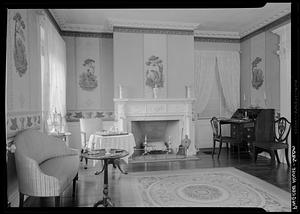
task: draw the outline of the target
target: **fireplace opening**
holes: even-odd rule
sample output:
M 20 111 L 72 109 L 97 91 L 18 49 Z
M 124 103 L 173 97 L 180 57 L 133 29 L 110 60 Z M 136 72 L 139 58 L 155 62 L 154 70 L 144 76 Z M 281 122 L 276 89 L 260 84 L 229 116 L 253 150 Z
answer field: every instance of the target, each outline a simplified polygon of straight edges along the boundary
M 180 142 L 180 133 L 179 120 L 157 120 L 153 121 L 131 121 L 131 131 L 134 136 L 136 144 L 136 150 L 142 150 L 147 153 L 153 153 L 151 154 L 160 153 L 164 153 L 169 152 L 173 150 L 179 146 Z

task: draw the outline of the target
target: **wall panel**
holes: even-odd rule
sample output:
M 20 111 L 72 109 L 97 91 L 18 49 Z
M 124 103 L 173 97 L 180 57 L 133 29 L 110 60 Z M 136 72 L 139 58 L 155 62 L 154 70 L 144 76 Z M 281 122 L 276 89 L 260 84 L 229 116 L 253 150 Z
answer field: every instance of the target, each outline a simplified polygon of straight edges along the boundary
M 194 90 L 194 40 L 193 36 L 173 35 L 168 35 L 168 79 L 169 77 L 168 86 L 168 98 L 185 98 L 185 86 L 190 86 L 192 91 Z
M 129 98 L 140 98 L 144 96 L 143 77 L 143 71 L 144 67 L 143 65 L 144 43 L 144 39 L 143 34 L 139 33 L 127 33 L 116 32 L 114 35 L 114 89 L 114 97 L 119 97 L 118 85 L 121 85 L 125 87 L 127 94 Z

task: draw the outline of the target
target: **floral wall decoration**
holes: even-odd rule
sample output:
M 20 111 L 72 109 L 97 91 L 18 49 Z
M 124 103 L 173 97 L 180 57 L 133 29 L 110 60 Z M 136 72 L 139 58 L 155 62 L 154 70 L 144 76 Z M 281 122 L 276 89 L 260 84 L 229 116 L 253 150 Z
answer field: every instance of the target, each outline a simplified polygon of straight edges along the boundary
M 266 38 L 264 33 L 255 36 L 250 40 L 251 50 L 251 80 L 249 79 L 251 87 L 250 88 L 251 92 L 250 105 L 256 108 L 266 108 L 267 103 L 266 90 L 266 75 L 265 77 L 266 65 L 265 55 L 266 46 L 265 41 L 266 43 Z
M 14 25 L 11 27 L 15 28 L 13 30 L 13 35 L 14 43 L 13 52 L 14 66 L 15 64 L 16 71 L 19 75 L 21 77 L 25 74 L 28 69 L 27 50 L 26 46 L 27 42 L 26 33 L 26 26 L 25 21 L 20 12 L 17 11 L 14 15 L 13 18 Z
M 97 87 L 98 86 L 97 77 L 95 74 L 95 60 L 89 58 L 85 60 L 84 61 L 83 65 L 86 70 L 84 73 L 83 71 L 79 78 L 79 84 L 82 89 L 87 91 L 91 91 Z
M 252 65 L 252 87 L 256 89 L 257 90 L 261 87 L 264 81 L 264 77 L 262 69 L 258 68 L 258 64 L 262 61 L 262 58 L 258 57 L 257 57 L 253 60 Z
M 30 128 L 37 128 L 39 129 L 41 125 L 41 112 L 37 111 L 38 112 L 8 112 L 7 115 L 7 131 L 8 137 L 14 136 L 16 134 L 20 131 Z
M 143 72 L 144 98 L 152 99 L 153 98 L 167 98 L 167 65 L 168 67 L 167 58 L 167 34 L 144 34 L 144 49 L 143 62 L 144 70 Z
M 156 88 L 154 87 L 160 88 L 164 87 L 163 70 L 163 61 L 157 56 L 151 55 L 145 63 L 147 67 L 146 72 L 146 83 L 145 81 L 146 86 L 148 86 L 152 88 Z
M 66 115 L 66 118 L 67 122 L 78 122 L 80 118 L 101 118 L 101 119 L 110 121 L 114 120 L 114 112 L 108 111 L 89 110 L 79 111 L 81 110 L 75 111 L 77 110 L 69 110 Z

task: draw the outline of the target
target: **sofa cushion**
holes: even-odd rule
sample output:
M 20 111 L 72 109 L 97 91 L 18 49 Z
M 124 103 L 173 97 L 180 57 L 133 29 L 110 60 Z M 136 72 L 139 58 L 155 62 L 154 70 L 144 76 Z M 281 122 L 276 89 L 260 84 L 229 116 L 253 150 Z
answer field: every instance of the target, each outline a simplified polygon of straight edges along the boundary
M 62 156 L 48 159 L 40 164 L 40 167 L 43 173 L 47 174 L 47 175 L 56 177 L 59 180 L 60 184 L 60 188 L 59 192 L 61 192 L 71 183 L 73 179 L 76 175 L 78 171 L 79 165 L 79 159 L 78 155 L 69 155 L 67 156 Z

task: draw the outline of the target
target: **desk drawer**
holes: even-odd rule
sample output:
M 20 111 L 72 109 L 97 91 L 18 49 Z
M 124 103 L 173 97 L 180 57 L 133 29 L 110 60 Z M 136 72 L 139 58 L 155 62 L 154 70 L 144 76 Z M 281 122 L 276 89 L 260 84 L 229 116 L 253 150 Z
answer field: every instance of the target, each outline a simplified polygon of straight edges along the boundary
M 231 137 L 238 138 L 240 137 L 242 132 L 241 131 L 241 127 L 239 125 L 231 124 Z
M 255 138 L 255 136 L 254 127 L 247 127 L 249 128 L 244 128 L 243 131 L 243 138 L 246 140 L 254 140 Z

